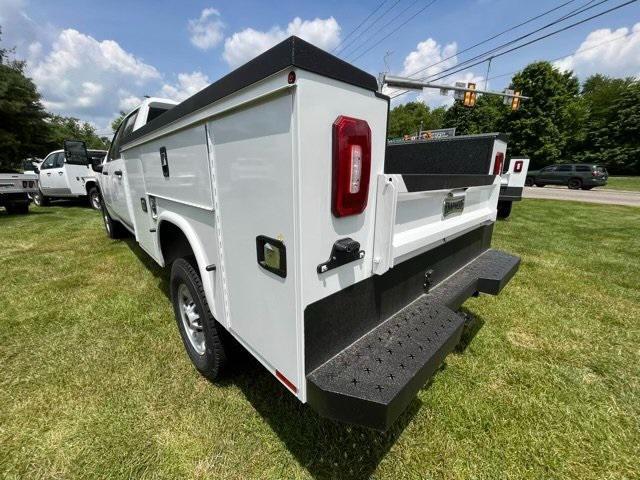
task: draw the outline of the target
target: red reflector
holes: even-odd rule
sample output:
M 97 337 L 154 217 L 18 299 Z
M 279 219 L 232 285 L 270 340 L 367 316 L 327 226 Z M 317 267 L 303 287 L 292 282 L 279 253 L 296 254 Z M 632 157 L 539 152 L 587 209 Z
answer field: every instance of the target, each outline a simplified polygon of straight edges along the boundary
M 276 377 L 286 386 L 294 393 L 297 393 L 297 389 L 295 385 L 286 378 L 280 371 L 276 370 Z
M 370 129 L 366 121 L 340 115 L 333 124 L 333 167 L 332 190 L 332 212 L 337 217 L 359 214 L 363 212 L 367 205 L 371 164 L 371 134 Z
M 493 172 L 494 175 L 501 175 L 503 170 L 504 157 L 504 153 L 500 152 L 498 152 L 495 157 Z
M 294 71 L 290 71 L 288 75 L 288 83 L 291 84 L 295 83 L 296 79 L 296 75 Z
M 515 162 L 514 169 L 514 173 L 519 173 L 522 171 L 523 167 L 523 161 L 519 160 Z

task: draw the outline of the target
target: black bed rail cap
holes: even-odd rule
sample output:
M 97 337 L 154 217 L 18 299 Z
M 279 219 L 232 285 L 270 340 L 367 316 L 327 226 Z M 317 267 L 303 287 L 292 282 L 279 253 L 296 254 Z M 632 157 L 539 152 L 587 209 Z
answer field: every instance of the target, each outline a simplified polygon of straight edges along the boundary
M 123 142 L 123 146 L 132 141 L 180 119 L 214 102 L 280 71 L 289 67 L 294 67 L 305 70 L 375 92 L 378 88 L 377 82 L 374 76 L 295 36 L 291 36 L 228 74 L 156 118 L 144 126 L 128 135 Z

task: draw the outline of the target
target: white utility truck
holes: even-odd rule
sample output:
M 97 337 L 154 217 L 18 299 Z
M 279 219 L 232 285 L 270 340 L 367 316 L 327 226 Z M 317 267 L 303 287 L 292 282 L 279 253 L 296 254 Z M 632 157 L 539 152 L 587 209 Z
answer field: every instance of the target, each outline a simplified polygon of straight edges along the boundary
M 150 98 L 127 116 L 117 133 L 99 174 L 106 231 L 112 239 L 130 230 L 141 247 L 161 266 L 170 267 L 171 296 L 180 333 L 191 361 L 204 376 L 215 381 L 227 362 L 223 332 L 228 331 L 294 395 L 324 416 L 385 431 L 458 343 L 466 320 L 456 311 L 466 299 L 481 292 L 497 294 L 516 272 L 520 258 L 490 248 L 501 184 L 500 174 L 507 146 L 501 135 L 493 134 L 442 144 L 442 155 L 430 166 L 410 164 L 402 146 L 386 146 L 389 98 L 381 94 L 373 76 L 293 36 L 178 105 Z M 147 116 L 154 104 L 167 110 L 149 122 Z
M 95 164 L 101 164 L 107 152 L 103 150 L 86 150 L 88 156 L 78 155 L 76 150 L 82 142 L 82 147 L 85 151 L 84 142 L 72 141 L 64 141 L 64 149 L 49 153 L 39 167 L 39 190 L 34 193 L 33 198 L 35 204 L 39 206 L 47 206 L 51 199 L 68 198 L 87 198 L 91 207 L 97 210 L 101 210 L 98 186 L 95 172 L 91 166 Z
M 38 178 L 37 174 L 28 172 L 24 173 L 20 173 L 15 171 L 4 171 L 0 170 L 0 207 L 4 207 L 8 214 L 27 214 L 29 210 L 29 204 L 31 200 L 29 196 L 37 192 L 38 186 Z

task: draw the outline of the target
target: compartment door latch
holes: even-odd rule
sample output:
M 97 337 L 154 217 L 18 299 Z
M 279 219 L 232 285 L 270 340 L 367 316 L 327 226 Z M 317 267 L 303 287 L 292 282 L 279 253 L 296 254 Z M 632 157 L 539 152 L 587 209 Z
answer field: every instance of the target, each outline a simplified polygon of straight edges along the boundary
M 317 273 L 321 274 L 338 267 L 356 260 L 364 258 L 365 254 L 364 250 L 360 250 L 360 243 L 348 237 L 336 241 L 333 246 L 329 260 L 317 266 Z

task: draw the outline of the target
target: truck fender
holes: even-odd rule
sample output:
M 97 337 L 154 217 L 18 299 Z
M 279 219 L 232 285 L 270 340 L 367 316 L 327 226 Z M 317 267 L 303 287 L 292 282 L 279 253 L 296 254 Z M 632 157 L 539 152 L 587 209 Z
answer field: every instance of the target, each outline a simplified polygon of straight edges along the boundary
M 217 315 L 214 294 L 213 276 L 216 272 L 208 272 L 206 268 L 208 264 L 208 260 L 203 246 L 198 236 L 193 228 L 185 218 L 180 215 L 173 212 L 164 211 L 160 213 L 158 220 L 158 226 L 156 230 L 156 243 L 158 246 L 158 253 L 162 265 L 167 266 L 163 257 L 160 240 L 160 236 L 163 224 L 170 223 L 181 230 L 185 236 L 193 252 L 195 257 L 207 300 L 212 313 L 217 318 L 221 318 Z

